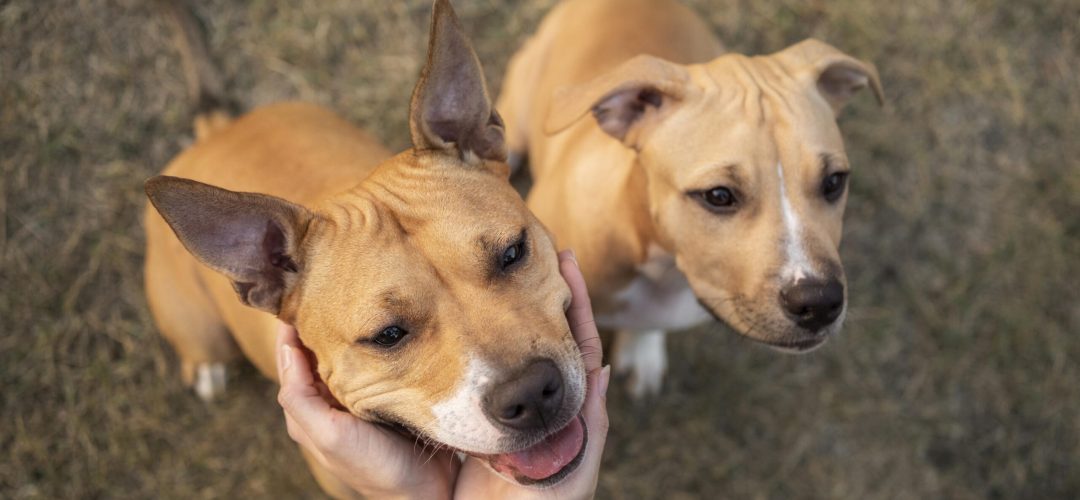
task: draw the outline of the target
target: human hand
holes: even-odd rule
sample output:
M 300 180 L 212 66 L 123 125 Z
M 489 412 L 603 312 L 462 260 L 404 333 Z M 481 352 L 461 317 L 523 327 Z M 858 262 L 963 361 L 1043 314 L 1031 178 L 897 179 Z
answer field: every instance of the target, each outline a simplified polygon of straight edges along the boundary
M 277 398 L 284 410 L 289 436 L 324 468 L 350 488 L 368 498 L 418 498 L 429 499 L 449 498 L 460 462 L 448 451 L 422 452 L 413 440 L 385 427 L 362 420 L 343 410 L 314 371 L 295 329 L 281 322 L 278 329 L 278 371 L 281 387 Z

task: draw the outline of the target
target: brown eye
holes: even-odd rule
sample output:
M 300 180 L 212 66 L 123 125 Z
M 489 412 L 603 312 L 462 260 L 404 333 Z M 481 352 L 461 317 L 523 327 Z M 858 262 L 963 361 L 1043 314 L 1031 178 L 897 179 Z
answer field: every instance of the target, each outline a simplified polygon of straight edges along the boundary
M 376 335 L 373 339 L 374 342 L 379 345 L 385 347 L 390 347 L 395 345 L 401 341 L 408 334 L 407 330 L 395 325 L 385 328 Z
M 734 192 L 729 188 L 721 186 L 693 193 L 702 203 L 706 208 L 714 212 L 721 213 L 731 213 L 737 208 L 738 200 Z
M 822 193 L 825 199 L 830 202 L 835 202 L 841 197 L 844 192 L 847 182 L 848 172 L 836 172 L 826 177 L 822 183 Z

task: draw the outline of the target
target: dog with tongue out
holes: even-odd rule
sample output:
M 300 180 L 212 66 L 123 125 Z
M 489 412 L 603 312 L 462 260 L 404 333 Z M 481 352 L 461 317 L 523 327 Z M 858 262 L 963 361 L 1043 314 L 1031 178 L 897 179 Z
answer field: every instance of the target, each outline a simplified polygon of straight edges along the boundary
M 523 484 L 552 484 L 557 482 L 575 469 L 583 456 L 587 438 L 583 419 L 579 416 L 571 421 L 565 428 L 549 436 L 537 444 L 518 452 L 489 456 L 489 465 L 498 472 Z
M 451 342 L 461 351 L 442 350 L 456 358 L 445 365 L 459 365 L 454 387 L 430 407 L 431 424 L 423 428 L 411 424 L 405 415 L 379 411 L 379 417 L 403 424 L 418 435 L 486 461 L 495 472 L 517 483 L 544 487 L 554 485 L 576 469 L 585 455 L 588 431 L 581 413 L 586 391 L 586 374 L 581 354 L 564 315 L 572 297 L 558 270 L 558 260 L 550 233 L 530 213 L 520 216 L 521 203 L 510 211 L 493 205 L 487 219 L 472 224 L 503 226 L 500 231 L 480 230 L 474 238 L 487 253 L 493 250 L 498 266 L 484 274 L 482 286 L 504 300 L 486 305 L 472 283 L 456 291 L 461 300 L 474 302 L 456 319 L 465 326 Z M 410 126 L 416 151 L 434 151 L 441 156 L 435 163 L 457 163 L 456 168 L 477 168 L 495 173 L 506 183 L 510 171 L 505 163 L 504 125 L 488 94 L 480 63 L 448 0 L 434 1 L 428 58 L 412 96 Z M 477 193 L 485 204 L 502 197 L 502 188 L 496 193 Z
M 573 295 L 562 277 L 553 239 L 509 183 L 503 122 L 491 103 L 479 61 L 447 0 L 434 1 L 428 57 L 411 99 L 409 124 L 413 148 L 391 157 L 367 135 L 323 107 L 300 103 L 271 104 L 240 117 L 207 121 L 195 144 L 170 163 L 163 175 L 148 180 L 146 284 L 152 311 L 163 334 L 178 349 L 186 380 L 206 400 L 223 396 L 226 362 L 243 353 L 266 375 L 276 378 L 273 331 L 280 320 L 295 327 L 329 393 L 353 416 L 406 429 L 425 442 L 470 455 L 495 471 L 515 483 L 548 487 L 569 476 L 584 460 L 589 432 L 581 415 L 586 393 L 586 367 L 566 316 Z M 343 498 L 350 493 L 320 462 L 306 453 L 311 470 L 327 492 Z M 187 37 L 187 55 L 204 52 Z M 603 430 L 597 426 L 595 449 L 602 449 Z

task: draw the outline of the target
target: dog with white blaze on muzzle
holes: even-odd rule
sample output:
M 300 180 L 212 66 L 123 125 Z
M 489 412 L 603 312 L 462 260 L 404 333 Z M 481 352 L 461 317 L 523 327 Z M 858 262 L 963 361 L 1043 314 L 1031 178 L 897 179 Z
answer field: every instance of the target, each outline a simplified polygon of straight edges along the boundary
M 576 249 L 592 295 L 599 325 L 616 331 L 613 359 L 616 372 L 630 375 L 630 392 L 637 397 L 658 392 L 667 366 L 663 335 L 718 318 L 744 336 L 787 352 L 806 352 L 821 345 L 841 328 L 846 308 L 846 280 L 838 253 L 850 167 L 836 120 L 837 113 L 857 91 L 868 86 L 880 102 L 884 100 L 876 68 L 817 40 L 805 40 L 773 54 L 751 57 L 727 52 L 698 16 L 673 0 L 563 1 L 552 10 L 510 64 L 498 105 L 506 121 L 510 164 L 517 165 L 527 158 L 534 182 L 528 205 L 562 245 Z
M 434 3 L 428 56 L 409 108 L 413 148 L 393 156 L 368 135 L 321 106 L 299 103 L 272 104 L 235 118 L 226 111 L 220 85 L 190 12 L 177 2 L 163 2 L 176 24 L 194 99 L 198 99 L 197 142 L 173 160 L 161 175 L 148 180 L 146 289 L 155 322 L 181 358 L 184 379 L 205 399 L 221 398 L 225 384 L 224 364 L 242 353 L 268 377 L 276 377 L 274 332 L 278 319 L 295 326 L 317 362 L 317 371 L 336 401 L 359 418 L 396 425 L 429 442 L 475 456 L 515 482 L 542 486 L 557 483 L 579 464 L 588 439 L 580 414 L 585 395 L 585 370 L 564 313 L 572 294 L 560 275 L 553 240 L 508 182 L 503 123 L 491 104 L 479 62 L 448 1 Z M 308 460 L 324 489 L 336 496 L 349 496 L 348 490 Z

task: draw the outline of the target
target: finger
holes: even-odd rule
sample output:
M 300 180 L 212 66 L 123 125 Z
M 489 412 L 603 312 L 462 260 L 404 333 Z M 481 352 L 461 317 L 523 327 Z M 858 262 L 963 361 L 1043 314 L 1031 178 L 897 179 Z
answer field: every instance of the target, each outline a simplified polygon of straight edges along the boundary
M 300 425 L 290 412 L 291 408 L 294 412 L 297 406 L 297 399 L 301 400 L 300 407 L 309 406 L 303 404 L 303 400 L 309 398 L 313 388 L 314 393 L 321 396 L 323 389 L 319 387 L 322 383 L 316 383 L 313 375 L 309 382 L 304 375 L 311 373 L 310 368 L 304 364 L 308 361 L 307 356 L 296 356 L 297 352 L 301 347 L 297 332 L 294 327 L 283 322 L 278 322 L 277 351 L 278 355 L 277 364 L 279 379 L 282 384 L 279 394 L 279 403 L 283 406 L 288 433 L 291 438 L 318 458 L 322 463 L 326 463 L 325 457 L 315 445 L 304 426 Z
M 372 424 L 359 419 L 346 411 L 333 397 L 326 386 L 312 370 L 309 358 L 293 328 L 286 325 L 279 329 L 279 369 L 281 386 L 278 399 L 286 414 L 287 424 L 291 424 L 290 434 L 306 440 L 305 447 L 320 454 L 333 453 L 338 447 L 350 445 L 344 441 L 362 443 L 368 450 L 389 451 L 398 445 L 398 436 L 392 435 Z M 334 408 L 337 403 L 341 409 Z
M 587 377 L 587 388 L 586 399 L 582 413 L 592 433 L 594 425 L 599 426 L 598 430 L 606 435 L 608 420 L 606 406 L 608 385 L 610 380 L 610 364 L 591 373 Z
M 311 371 L 311 366 L 307 356 L 303 355 L 303 348 L 295 328 L 283 322 L 279 322 L 277 340 L 277 366 L 279 379 L 283 390 L 287 388 L 305 393 L 310 392 L 309 387 L 319 393 L 315 383 L 315 378 Z
M 316 446 L 311 438 L 303 428 L 293 419 L 289 413 L 284 412 L 288 434 L 293 440 L 308 452 L 312 454 L 317 460 L 325 466 L 329 464 L 327 459 L 320 449 Z
M 587 288 L 573 252 L 568 250 L 559 253 L 560 271 L 571 290 L 572 294 L 571 304 L 567 311 L 567 319 L 583 357 L 586 371 L 591 372 L 600 368 L 603 356 L 602 347 L 592 310 Z
M 558 253 L 560 267 L 560 271 L 564 279 L 571 289 L 572 295 L 572 299 L 570 307 L 568 311 L 575 311 L 575 314 L 583 318 L 592 319 L 592 313 L 591 304 L 588 298 L 588 293 L 585 281 L 580 271 L 580 268 L 573 250 L 568 249 Z
M 310 386 L 314 389 L 315 378 L 311 368 L 311 364 L 308 358 L 304 353 L 304 348 L 300 342 L 296 330 L 291 326 L 283 323 L 279 330 L 277 349 L 278 355 L 278 372 L 283 388 L 287 384 L 297 387 L 304 386 Z
M 297 330 L 293 327 L 283 322 L 279 322 L 278 327 L 278 367 L 279 379 L 283 379 L 283 358 L 281 354 L 281 349 L 283 345 L 287 345 L 291 348 L 299 350 L 302 354 L 307 363 L 307 368 L 311 373 L 314 386 L 322 397 L 332 408 L 345 411 L 345 407 L 335 398 L 326 385 L 321 379 L 315 367 L 315 354 L 300 341 Z
M 314 448 L 311 439 L 307 434 L 291 416 L 288 412 L 283 412 L 285 418 L 288 435 L 293 441 L 306 448 Z
M 287 345 L 292 346 L 299 345 L 298 334 L 293 326 L 278 320 L 277 331 L 277 339 L 276 344 L 277 356 L 277 366 L 279 381 L 283 378 L 284 363 L 285 359 L 282 353 L 282 346 Z
M 609 421 L 606 406 L 606 396 L 610 378 L 610 364 L 601 369 L 593 371 L 588 377 L 588 386 L 585 404 L 582 413 L 588 432 L 588 439 L 587 448 L 580 467 L 581 475 L 567 487 L 575 489 L 583 497 L 591 497 L 595 491 L 609 427 Z
M 333 423 L 341 421 L 338 415 L 343 413 L 332 408 L 323 397 L 316 383 L 305 356 L 294 347 L 286 343 L 279 345 L 279 362 L 281 377 L 281 386 L 277 399 L 285 411 L 294 421 L 317 445 L 326 442 L 333 441 L 332 436 L 338 434 Z

